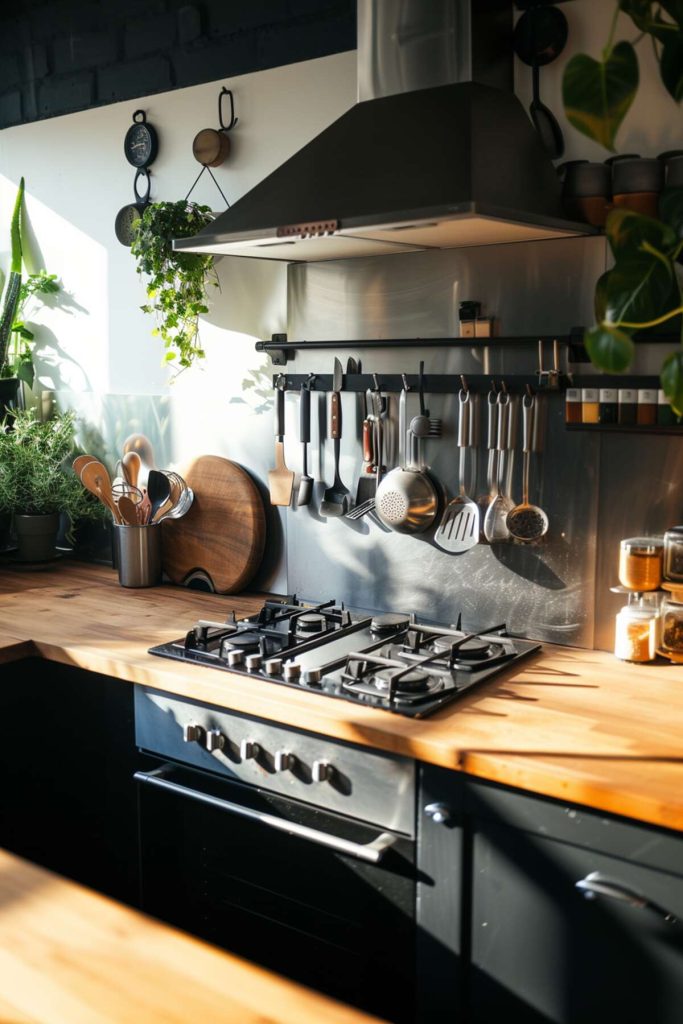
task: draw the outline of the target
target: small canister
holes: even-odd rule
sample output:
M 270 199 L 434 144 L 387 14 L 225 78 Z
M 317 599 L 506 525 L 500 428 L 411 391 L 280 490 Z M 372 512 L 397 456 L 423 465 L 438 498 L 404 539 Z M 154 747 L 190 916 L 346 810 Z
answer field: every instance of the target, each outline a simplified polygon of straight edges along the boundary
M 662 389 L 659 389 L 657 395 L 657 414 L 656 421 L 658 425 L 667 426 L 672 426 L 676 424 L 677 418 L 665 393 Z
M 617 388 L 601 388 L 599 391 L 599 422 L 602 424 L 617 424 L 617 419 L 618 408 L 617 401 Z
M 632 425 L 636 424 L 637 414 L 637 393 L 636 389 L 619 388 L 618 391 L 618 423 L 622 425 Z
M 683 661 L 683 588 L 671 587 L 663 603 L 661 615 L 662 620 L 661 637 L 661 646 L 664 652 L 672 656 L 672 660 Z
M 663 187 L 664 173 L 664 164 L 656 158 L 643 158 L 634 154 L 625 154 L 610 158 L 605 162 L 612 167 L 612 193 L 614 207 L 627 209 L 637 213 L 652 217 L 658 217 L 659 195 Z
M 658 537 L 636 537 L 622 540 L 620 544 L 619 565 L 619 582 L 628 590 L 640 592 L 657 590 L 660 586 L 662 578 L 662 570 L 663 540 Z
M 581 388 L 582 414 L 582 423 L 599 423 L 599 390 L 596 388 Z
M 637 406 L 636 421 L 638 425 L 655 425 L 657 420 L 657 389 L 638 389 L 637 394 Z
M 577 388 L 567 388 L 565 398 L 565 422 L 568 424 L 577 424 L 582 422 L 582 410 L 581 389 Z
M 667 530 L 664 536 L 663 573 L 665 579 L 673 583 L 680 583 L 683 587 L 683 526 L 676 526 Z
M 585 221 L 594 226 L 605 226 L 611 187 L 611 174 L 610 167 L 603 163 L 596 163 L 583 160 L 574 160 L 560 165 L 557 170 L 562 180 L 562 197 L 564 208 L 568 215 L 574 219 Z
M 649 662 L 655 659 L 660 629 L 660 617 L 657 609 L 636 601 L 628 604 L 621 609 L 616 618 L 615 641 L 615 656 L 622 660 L 639 663 Z

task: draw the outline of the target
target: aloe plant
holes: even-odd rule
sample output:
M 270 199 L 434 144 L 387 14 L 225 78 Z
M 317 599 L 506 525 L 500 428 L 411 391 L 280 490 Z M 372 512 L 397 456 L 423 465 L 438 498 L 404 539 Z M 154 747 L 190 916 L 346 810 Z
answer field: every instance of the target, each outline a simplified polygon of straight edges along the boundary
M 19 303 L 22 280 L 22 264 L 21 215 L 24 193 L 24 177 L 20 181 L 11 222 L 11 258 L 10 271 L 6 282 L 2 312 L 0 316 L 0 376 L 5 367 L 7 360 L 8 349 Z
M 585 335 L 586 349 L 594 365 L 609 372 L 625 372 L 631 365 L 635 351 L 633 333 L 679 319 L 683 344 L 683 282 L 678 261 L 683 251 L 683 187 L 666 188 L 659 199 L 659 218 L 646 217 L 624 209 L 614 209 L 607 218 L 606 230 L 615 265 L 597 281 L 595 296 L 596 323 Z M 619 0 L 615 5 L 609 38 L 599 60 L 585 54 L 575 54 L 566 66 L 563 79 L 563 101 L 566 114 L 572 126 L 613 153 L 619 129 L 635 97 L 639 84 L 639 71 L 635 45 L 648 36 L 658 61 L 662 83 L 676 104 L 683 100 L 683 0 Z M 677 415 L 683 415 L 683 347 L 668 355 L 661 368 L 661 385 Z M 614 42 L 619 13 L 627 14 L 640 33 L 634 41 Z

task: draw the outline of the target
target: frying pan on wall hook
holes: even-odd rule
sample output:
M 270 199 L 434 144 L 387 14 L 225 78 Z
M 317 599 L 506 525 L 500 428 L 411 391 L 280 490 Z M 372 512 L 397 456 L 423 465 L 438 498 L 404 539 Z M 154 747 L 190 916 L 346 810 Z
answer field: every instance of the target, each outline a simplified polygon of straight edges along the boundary
M 217 167 L 223 164 L 230 154 L 231 148 L 231 141 L 228 133 L 236 126 L 239 120 L 235 115 L 233 92 L 223 86 L 219 95 L 218 103 L 219 125 L 218 129 L 209 128 L 203 129 L 197 133 L 193 141 L 192 148 L 195 159 L 204 167 Z M 225 124 L 224 113 L 224 101 L 227 96 L 230 106 L 230 113 L 229 122 Z
M 514 50 L 520 60 L 532 68 L 533 97 L 529 109 L 531 119 L 545 149 L 553 160 L 560 158 L 564 152 L 564 138 L 559 124 L 552 112 L 540 99 L 540 68 L 554 61 L 562 52 L 566 44 L 568 32 L 566 17 L 561 10 L 551 5 L 536 5 L 525 11 L 516 24 L 514 32 Z

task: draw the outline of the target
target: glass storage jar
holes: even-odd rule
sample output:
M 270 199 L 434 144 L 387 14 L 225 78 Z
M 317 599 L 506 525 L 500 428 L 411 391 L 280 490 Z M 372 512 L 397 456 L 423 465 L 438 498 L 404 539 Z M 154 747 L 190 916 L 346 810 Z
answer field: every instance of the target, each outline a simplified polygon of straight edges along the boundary
M 616 618 L 615 643 L 614 655 L 621 660 L 639 663 L 649 662 L 655 659 L 660 633 L 660 617 L 658 607 L 645 603 L 639 598 L 630 598 L 628 604 L 621 609 Z
M 622 540 L 620 544 L 619 569 L 619 580 L 622 585 L 630 590 L 639 592 L 657 590 L 660 586 L 662 578 L 662 564 L 663 540 L 657 537 L 636 537 Z
M 683 587 L 670 589 L 664 600 L 662 607 L 662 627 L 661 646 L 663 651 L 674 657 L 683 661 Z
M 664 578 L 670 582 L 683 584 L 683 525 L 670 528 L 664 535 L 664 546 L 663 569 Z

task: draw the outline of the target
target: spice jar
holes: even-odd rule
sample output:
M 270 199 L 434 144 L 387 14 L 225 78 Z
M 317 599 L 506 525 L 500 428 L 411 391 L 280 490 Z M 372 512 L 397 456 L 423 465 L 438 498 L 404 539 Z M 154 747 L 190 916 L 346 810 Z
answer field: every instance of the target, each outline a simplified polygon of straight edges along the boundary
M 614 655 L 621 660 L 640 663 L 654 660 L 657 649 L 660 619 L 658 608 L 642 603 L 640 599 L 634 599 L 621 609 L 616 618 L 615 641 Z
M 619 567 L 619 579 L 621 584 L 630 590 L 639 592 L 657 590 L 660 586 L 662 578 L 662 565 L 663 539 L 655 537 L 638 537 L 622 540 L 620 544 Z
M 637 394 L 637 412 L 636 421 L 638 425 L 653 425 L 656 423 L 657 411 L 657 389 L 638 389 Z
M 622 425 L 632 425 L 636 423 L 637 398 L 637 393 L 636 389 L 624 389 L 620 388 L 618 391 L 618 423 Z
M 662 607 L 662 627 L 661 646 L 664 651 L 672 655 L 677 655 L 683 659 L 683 588 L 672 588 L 670 593 L 665 597 Z
M 565 422 L 568 424 L 576 424 L 582 422 L 582 410 L 581 389 L 577 388 L 567 388 L 565 398 Z
M 676 526 L 665 532 L 664 539 L 663 574 L 665 579 L 673 583 L 683 583 L 683 526 Z
M 599 390 L 595 388 L 581 388 L 582 414 L 582 423 L 599 423 Z
M 677 418 L 665 393 L 662 389 L 658 389 L 658 393 L 657 415 L 656 420 L 658 425 L 671 426 L 677 422 Z
M 617 424 L 617 389 L 609 388 L 601 388 L 599 391 L 599 422 L 602 424 Z

